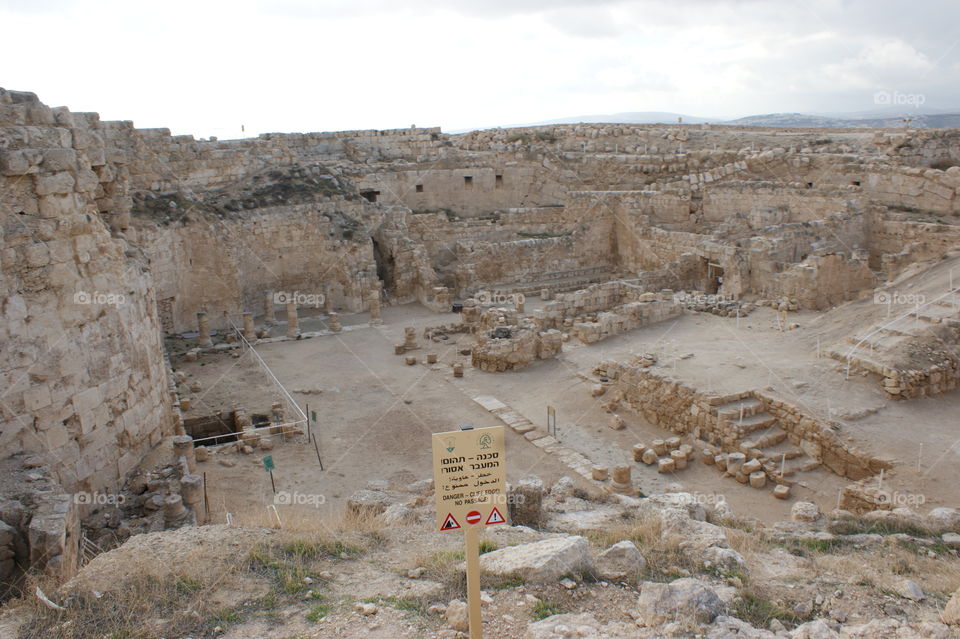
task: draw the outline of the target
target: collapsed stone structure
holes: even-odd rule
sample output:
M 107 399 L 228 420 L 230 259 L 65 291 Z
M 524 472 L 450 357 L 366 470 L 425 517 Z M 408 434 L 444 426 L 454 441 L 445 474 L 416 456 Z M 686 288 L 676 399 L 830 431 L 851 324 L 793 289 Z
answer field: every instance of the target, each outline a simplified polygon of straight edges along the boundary
M 691 291 L 728 300 L 789 298 L 801 309 L 823 309 L 861 295 L 920 261 L 942 255 L 960 241 L 960 166 L 938 171 L 931 163 L 960 163 L 960 131 L 790 130 L 648 125 L 576 125 L 444 134 L 437 128 L 268 135 L 242 140 L 202 140 L 46 106 L 32 93 L 0 90 L 0 211 L 3 217 L 0 358 L 5 390 L 0 407 L 0 456 L 39 454 L 54 481 L 67 493 L 104 491 L 122 486 L 147 452 L 182 429 L 182 417 L 164 356 L 163 337 L 201 329 L 199 348 L 213 346 L 236 321 L 248 339 L 255 335 L 253 313 L 272 324 L 276 305 L 287 309 L 287 337 L 298 339 L 297 307 L 370 312 L 372 325 L 380 321 L 380 305 L 417 301 L 438 312 L 482 290 L 557 298 L 530 315 L 514 309 L 509 338 L 484 336 L 472 354 L 474 366 L 486 370 L 513 369 L 560 352 L 563 329 L 586 343 L 680 314 L 683 305 L 672 293 Z M 784 423 L 788 439 L 843 476 L 858 478 L 879 466 L 830 438 L 828 430 L 753 390 L 747 393 Z M 890 395 L 908 397 L 956 388 L 958 359 L 939 353 L 925 368 L 848 356 L 847 361 L 880 374 Z M 730 449 L 744 443 L 706 413 L 661 415 L 642 404 L 638 388 L 667 382 L 623 368 L 617 378 L 626 399 L 673 430 L 699 429 Z M 957 344 L 953 299 L 936 314 L 940 343 Z M 463 322 L 484 324 L 477 307 L 464 307 Z M 714 398 L 690 397 L 685 408 L 716 406 Z M 931 317 L 930 308 L 916 309 L 916 318 Z M 330 331 L 342 327 L 331 313 Z

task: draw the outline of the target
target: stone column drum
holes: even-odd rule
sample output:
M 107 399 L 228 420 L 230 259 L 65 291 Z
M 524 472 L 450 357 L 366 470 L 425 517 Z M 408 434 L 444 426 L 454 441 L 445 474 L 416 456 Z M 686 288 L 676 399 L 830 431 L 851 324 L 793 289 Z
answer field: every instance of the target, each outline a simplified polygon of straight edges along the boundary
M 330 312 L 328 321 L 329 327 L 332 332 L 337 333 L 342 331 L 342 324 L 340 323 L 338 313 L 334 312 Z
M 254 322 L 253 313 L 249 312 L 245 312 L 242 314 L 243 324 L 243 335 L 246 340 L 251 342 L 256 339 L 256 334 Z
M 182 502 L 191 510 L 199 523 L 205 523 L 205 510 L 203 486 L 203 479 L 201 475 L 197 474 L 188 474 L 181 477 L 180 484 Z
M 613 467 L 611 490 L 619 494 L 630 495 L 634 494 L 631 475 L 631 467 L 626 465 L 622 465 Z
M 269 290 L 265 291 L 264 306 L 264 321 L 267 326 L 271 326 L 275 324 L 274 297 L 273 291 Z
M 198 339 L 198 345 L 203 348 L 208 348 L 213 346 L 209 330 L 209 323 L 207 313 L 203 311 L 197 313 L 198 329 L 199 334 Z
M 300 336 L 299 324 L 297 310 L 297 306 L 295 302 L 289 302 L 286 304 L 287 326 L 286 336 L 289 338 L 294 339 Z
M 185 457 L 190 474 L 196 471 L 196 460 L 194 448 L 193 438 L 188 435 L 177 435 L 172 438 L 175 459 L 179 460 L 180 456 Z
M 376 325 L 381 325 L 383 322 L 381 316 L 381 304 L 379 291 L 375 291 L 371 293 L 369 300 L 369 310 L 370 316 L 369 325 L 373 326 Z

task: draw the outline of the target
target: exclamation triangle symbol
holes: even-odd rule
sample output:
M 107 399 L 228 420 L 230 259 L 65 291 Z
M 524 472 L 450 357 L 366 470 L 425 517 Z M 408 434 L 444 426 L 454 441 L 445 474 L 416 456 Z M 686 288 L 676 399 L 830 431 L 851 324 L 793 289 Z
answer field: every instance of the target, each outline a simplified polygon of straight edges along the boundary
M 452 513 L 448 513 L 448 514 L 441 528 L 442 531 L 458 529 L 460 525 L 453 516 Z
M 484 525 L 492 525 L 496 524 L 505 523 L 505 519 L 500 512 L 496 507 L 494 507 Z

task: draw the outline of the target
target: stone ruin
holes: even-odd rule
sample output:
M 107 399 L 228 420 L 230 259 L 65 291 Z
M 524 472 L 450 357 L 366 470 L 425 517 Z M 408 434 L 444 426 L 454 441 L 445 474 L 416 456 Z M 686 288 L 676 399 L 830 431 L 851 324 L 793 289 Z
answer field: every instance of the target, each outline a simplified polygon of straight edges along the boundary
M 566 339 L 588 344 L 692 311 L 739 317 L 766 303 L 783 311 L 822 310 L 865 296 L 920 264 L 947 256 L 960 244 L 960 130 L 791 130 L 738 127 L 584 124 L 446 134 L 438 128 L 268 135 L 238 140 L 199 139 L 43 104 L 33 93 L 0 90 L 0 211 L 3 217 L 1 359 L 6 391 L 0 407 L 0 456 L 39 467 L 12 471 L 10 498 L 24 507 L 0 512 L 0 571 L 45 563 L 68 575 L 81 556 L 77 521 L 96 515 L 69 495 L 98 494 L 128 486 L 145 457 L 163 444 L 177 448 L 166 471 L 145 480 L 144 495 L 171 524 L 198 518 L 197 487 L 183 435 L 185 403 L 169 362 L 165 340 L 182 340 L 186 361 L 207 349 L 239 349 L 243 340 L 294 340 L 349 331 L 337 313 L 369 313 L 371 325 L 380 326 L 383 306 L 417 302 L 440 314 L 463 300 L 460 318 L 425 338 L 470 331 L 477 338 L 469 359 L 479 371 L 516 370 L 559 354 Z M 769 468 L 763 450 L 775 443 L 757 440 L 726 412 L 744 404 L 752 424 L 774 419 L 800 458 L 855 480 L 875 473 L 886 464 L 836 440 L 828 426 L 757 389 L 745 389 L 739 397 L 709 397 L 644 371 L 642 364 L 610 363 L 603 369 L 624 401 L 654 423 L 704 443 L 681 456 L 653 444 L 658 463 L 687 464 L 709 446 L 717 455 L 744 456 L 773 483 L 789 483 Z M 848 343 L 824 347 L 827 355 L 876 377 L 889 398 L 905 399 L 951 391 L 960 379 L 956 293 L 889 320 L 878 316 L 851 327 Z M 481 292 L 541 298 L 537 308 L 499 306 L 485 310 L 473 299 Z M 302 331 L 299 312 L 321 313 L 325 323 L 320 331 Z M 418 345 L 415 333 L 396 348 L 408 358 Z M 614 484 L 624 486 L 624 471 L 613 469 Z

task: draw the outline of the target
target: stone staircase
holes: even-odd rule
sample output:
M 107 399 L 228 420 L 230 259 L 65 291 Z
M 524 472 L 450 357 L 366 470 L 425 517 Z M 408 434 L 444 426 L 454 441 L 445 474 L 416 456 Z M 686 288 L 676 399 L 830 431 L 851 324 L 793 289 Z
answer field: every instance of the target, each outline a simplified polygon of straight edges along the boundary
M 712 411 L 718 419 L 726 423 L 735 435 L 735 441 L 724 441 L 726 447 L 734 445 L 750 459 L 756 458 L 766 467 L 770 462 L 774 462 L 778 475 L 782 467 L 784 478 L 819 467 L 819 463 L 789 441 L 787 432 L 779 426 L 777 418 L 766 411 L 763 402 L 753 397 L 740 397 L 712 407 Z
M 528 297 L 539 296 L 543 290 L 548 290 L 552 295 L 580 290 L 594 284 L 609 281 L 617 278 L 614 274 L 601 267 L 568 272 L 540 274 L 536 280 L 526 283 L 506 283 L 488 287 L 491 291 L 505 295 L 522 294 Z

